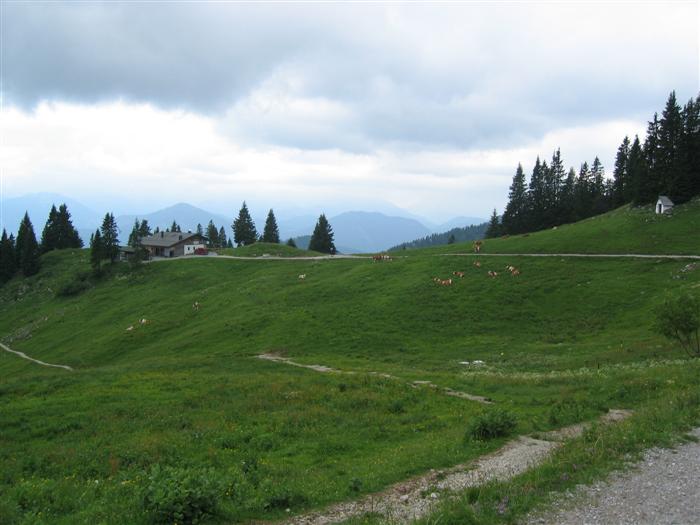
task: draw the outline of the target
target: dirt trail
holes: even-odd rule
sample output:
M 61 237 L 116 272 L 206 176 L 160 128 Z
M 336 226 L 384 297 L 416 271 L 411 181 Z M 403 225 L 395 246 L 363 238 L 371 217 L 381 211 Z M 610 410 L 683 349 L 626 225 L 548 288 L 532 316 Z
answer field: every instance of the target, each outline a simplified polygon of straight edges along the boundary
M 17 355 L 25 359 L 33 362 L 38 364 L 42 366 L 50 367 L 61 368 L 68 370 L 73 370 L 70 366 L 64 365 L 52 364 L 48 363 L 32 358 L 28 356 L 22 352 L 14 350 L 5 345 L 0 342 L 0 348 L 6 351 Z
M 683 255 L 663 254 L 659 255 L 647 254 L 594 254 L 572 253 L 477 253 L 453 253 L 451 254 L 440 254 L 437 256 L 475 256 L 479 257 L 483 256 L 490 257 L 567 257 L 590 258 L 631 258 L 654 259 L 687 259 L 700 260 L 700 255 Z
M 522 436 L 508 443 L 498 451 L 472 462 L 441 471 L 432 471 L 428 474 L 399 483 L 380 493 L 369 495 L 357 501 L 336 504 L 323 510 L 292 518 L 284 522 L 285 525 L 323 525 L 341 522 L 355 516 L 360 516 L 366 513 L 379 513 L 391 522 L 405 523 L 427 515 L 438 500 L 455 492 L 496 480 L 501 481 L 508 480 L 541 463 L 563 444 L 564 440 L 579 436 L 593 423 L 582 423 L 541 435 L 544 439 Z M 623 410 L 611 410 L 598 420 L 602 423 L 611 423 L 620 421 L 630 416 L 631 412 Z
M 358 374 L 357 372 L 340 370 L 318 364 L 308 365 L 298 363 L 288 358 L 275 354 L 267 353 L 256 356 L 260 359 L 276 362 L 292 366 L 309 369 L 323 373 L 332 373 L 352 375 Z M 461 398 L 485 404 L 493 404 L 492 400 L 486 397 L 471 394 L 454 390 L 450 388 L 441 388 L 430 381 L 413 381 L 410 386 L 417 388 L 424 386 L 438 390 L 448 396 Z M 374 375 L 391 379 L 402 380 L 398 377 L 390 374 L 377 372 L 369 372 L 370 375 Z

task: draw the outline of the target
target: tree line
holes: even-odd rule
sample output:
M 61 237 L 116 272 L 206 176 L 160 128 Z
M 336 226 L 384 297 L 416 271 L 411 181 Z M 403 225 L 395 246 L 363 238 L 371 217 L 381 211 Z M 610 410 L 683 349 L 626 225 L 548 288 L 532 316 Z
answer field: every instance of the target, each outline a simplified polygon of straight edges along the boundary
M 700 94 L 694 99 L 690 99 L 681 109 L 674 90 L 669 96 L 661 116 L 657 112 L 648 124 L 644 141 L 637 136 L 632 140 L 626 135 L 617 151 L 612 178 L 606 177 L 604 167 L 597 156 L 590 165 L 585 161 L 577 172 L 573 167 L 566 171 L 559 148 L 554 153 L 549 163 L 538 156 L 527 183 L 522 165 L 518 165 L 509 190 L 508 202 L 501 217 L 494 210 L 486 233 L 487 237 L 530 232 L 581 220 L 610 210 L 625 204 L 644 205 L 655 202 L 659 195 L 666 195 L 676 203 L 683 203 L 700 194 Z
M 488 223 L 481 224 L 454 228 L 442 233 L 435 233 L 413 241 L 400 244 L 389 249 L 391 251 L 420 248 L 432 246 L 452 244 L 456 242 L 465 242 L 484 238 Z

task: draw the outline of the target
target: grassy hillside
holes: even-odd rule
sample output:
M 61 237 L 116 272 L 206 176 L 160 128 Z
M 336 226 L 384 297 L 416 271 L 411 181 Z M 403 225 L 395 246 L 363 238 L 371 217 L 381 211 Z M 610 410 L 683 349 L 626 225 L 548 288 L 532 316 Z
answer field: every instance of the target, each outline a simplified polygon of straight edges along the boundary
M 624 206 L 608 213 L 590 218 L 579 222 L 529 234 L 511 236 L 507 238 L 489 239 L 485 241 L 484 253 L 609 253 L 614 254 L 629 253 L 652 254 L 700 254 L 700 198 L 676 207 L 671 215 L 656 215 L 652 206 L 636 207 Z M 465 243 L 429 249 L 435 253 L 451 253 L 463 251 L 471 251 L 471 243 Z
M 411 384 L 417 380 L 487 397 L 518 416 L 518 433 L 545 430 L 594 417 L 610 407 L 634 407 L 655 397 L 698 386 L 698 364 L 681 359 L 683 353 L 651 330 L 653 310 L 667 293 L 700 288 L 700 270 L 689 269 L 684 262 L 663 260 L 485 259 L 477 269 L 471 257 L 456 259 L 420 255 L 381 263 L 365 260 L 242 261 L 208 258 L 148 264 L 136 270 L 119 265 L 103 281 L 90 281 L 86 250 L 46 254 L 41 274 L 26 280 L 17 279 L 0 288 L 0 339 L 11 347 L 46 362 L 69 365 L 74 371 L 45 368 L 0 351 L 0 523 L 150 523 L 169 510 L 167 494 L 187 492 L 187 482 L 204 494 L 196 503 L 216 514 L 212 522 L 237 522 L 276 518 L 379 489 L 414 474 L 468 460 L 498 447 L 504 440 L 483 442 L 464 440 L 467 424 L 490 407 L 444 394 L 438 389 Z M 272 351 L 302 364 L 320 364 L 351 373 L 323 373 L 259 359 L 255 356 Z M 522 276 L 488 279 L 486 270 L 501 270 L 507 263 L 521 268 Z M 467 274 L 449 287 L 436 285 L 432 277 L 449 278 L 456 269 Z M 86 290 L 74 296 L 57 295 L 78 280 Z M 463 365 L 478 359 L 483 365 Z

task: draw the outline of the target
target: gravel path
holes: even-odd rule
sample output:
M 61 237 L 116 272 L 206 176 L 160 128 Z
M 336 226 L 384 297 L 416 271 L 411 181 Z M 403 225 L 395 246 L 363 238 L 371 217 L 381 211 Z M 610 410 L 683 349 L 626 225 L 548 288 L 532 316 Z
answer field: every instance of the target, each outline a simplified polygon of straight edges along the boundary
M 64 365 L 52 364 L 48 363 L 32 358 L 28 356 L 22 352 L 14 350 L 5 345 L 0 342 L 0 348 L 5 351 L 10 353 L 15 354 L 25 359 L 45 367 L 49 367 L 62 368 L 68 370 L 73 370 L 70 366 Z
M 651 449 L 633 469 L 623 473 L 616 473 L 607 480 L 588 487 L 581 487 L 574 492 L 563 496 L 551 506 L 560 508 L 555 511 L 530 516 L 526 521 L 527 525 L 552 524 L 572 525 L 617 524 L 652 524 L 656 525 L 675 524 L 700 524 L 700 443 L 690 442 L 673 449 Z M 690 433 L 700 440 L 700 427 Z
M 685 259 L 700 260 L 700 255 L 685 255 L 663 254 L 658 255 L 650 254 L 593 254 L 571 253 L 481 253 L 463 253 L 439 254 L 439 256 L 466 256 L 509 257 L 567 257 L 590 258 L 630 258 L 653 259 Z
M 380 514 L 391 523 L 407 523 L 428 514 L 439 500 L 470 487 L 478 486 L 493 480 L 507 480 L 542 462 L 567 439 L 581 435 L 592 423 L 581 423 L 573 426 L 542 434 L 541 439 L 525 436 L 512 440 L 496 452 L 479 458 L 473 462 L 440 471 L 432 471 L 425 475 L 404 481 L 390 487 L 383 492 L 366 496 L 358 500 L 336 504 L 315 512 L 294 517 L 284 521 L 284 525 L 327 525 L 344 521 L 351 517 L 371 512 Z M 611 410 L 598 420 L 603 423 L 614 423 L 629 417 L 631 413 L 625 410 Z

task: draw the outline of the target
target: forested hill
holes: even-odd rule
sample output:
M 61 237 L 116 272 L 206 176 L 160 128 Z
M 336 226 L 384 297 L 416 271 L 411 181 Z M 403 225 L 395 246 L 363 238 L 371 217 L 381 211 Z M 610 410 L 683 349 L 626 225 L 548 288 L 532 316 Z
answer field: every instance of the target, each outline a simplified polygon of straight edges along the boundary
M 455 228 L 451 229 L 446 232 L 432 234 L 410 242 L 404 243 L 393 247 L 388 251 L 393 251 L 407 249 L 423 248 L 432 246 L 445 245 L 457 242 L 463 242 L 476 240 L 484 237 L 488 224 L 486 222 L 481 224 Z

